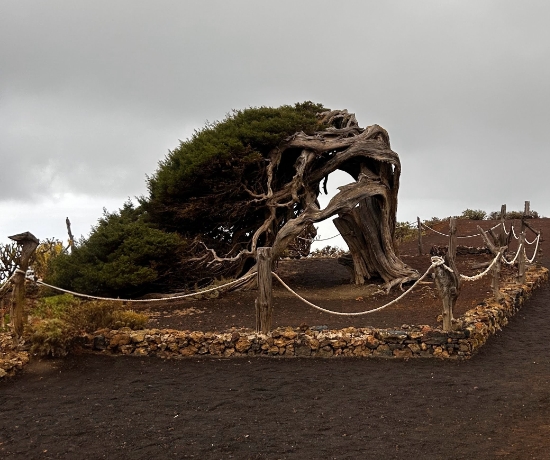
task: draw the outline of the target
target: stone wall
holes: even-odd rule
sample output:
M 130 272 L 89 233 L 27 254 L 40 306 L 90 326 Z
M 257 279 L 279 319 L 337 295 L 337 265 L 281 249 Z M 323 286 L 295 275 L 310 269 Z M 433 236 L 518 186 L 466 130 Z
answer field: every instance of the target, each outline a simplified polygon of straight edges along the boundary
M 246 356 L 319 357 L 326 358 L 335 356 L 401 358 L 430 358 L 465 359 L 470 357 L 486 342 L 489 337 L 508 323 L 508 319 L 516 313 L 530 293 L 548 279 L 548 268 L 532 266 L 527 272 L 525 285 L 509 283 L 502 287 L 503 298 L 501 302 L 496 302 L 492 299 L 481 302 L 455 321 L 455 330 L 448 332 L 428 326 L 404 325 L 397 329 L 348 328 L 337 330 L 319 330 L 322 328 L 278 328 L 267 335 L 233 330 L 222 333 L 192 331 L 160 330 L 156 329 L 136 331 L 125 328 L 117 330 L 100 330 L 94 334 L 81 337 L 79 343 L 81 347 L 103 352 L 142 356 L 155 356 L 166 359 L 194 356 L 233 357 Z
M 0 333 L 0 379 L 7 376 L 12 376 L 25 365 L 29 362 L 29 353 L 26 351 L 20 350 L 20 345 L 12 333 Z

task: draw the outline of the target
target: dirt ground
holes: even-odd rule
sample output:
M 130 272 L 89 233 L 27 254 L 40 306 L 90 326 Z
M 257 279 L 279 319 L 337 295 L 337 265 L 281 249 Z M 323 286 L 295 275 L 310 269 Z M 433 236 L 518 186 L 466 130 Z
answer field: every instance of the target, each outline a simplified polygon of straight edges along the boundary
M 250 459 L 354 459 L 358 458 L 489 459 L 550 459 L 550 358 L 547 333 L 550 288 L 547 284 L 535 294 L 502 332 L 491 338 L 478 355 L 467 361 L 414 360 L 261 358 L 163 360 L 101 355 L 79 355 L 61 361 L 35 360 L 14 378 L 0 382 L 0 459 L 68 458 L 147 459 L 151 458 Z M 353 325 L 398 326 L 402 324 L 436 324 L 441 305 L 430 284 L 425 284 L 407 300 L 375 314 L 353 319 L 336 317 L 309 309 L 276 289 L 275 325 L 324 325 L 335 328 Z M 374 288 L 343 285 L 349 274 L 331 260 L 283 262 L 278 267 L 280 275 L 305 297 L 337 311 L 361 311 L 386 302 L 393 294 L 372 296 Z M 231 294 L 212 301 L 192 301 L 165 304 L 152 309 L 154 324 L 188 329 L 224 329 L 231 326 L 254 328 L 253 293 Z M 488 280 L 464 284 L 455 317 L 488 295 Z M 401 246 L 404 261 L 423 272 L 429 265 L 429 256 L 416 256 L 416 242 Z M 458 260 L 461 272 L 472 274 L 470 266 L 490 256 L 464 256 Z M 476 222 L 459 221 L 458 235 L 474 234 Z M 547 236 L 550 229 L 550 218 L 531 222 Z M 426 236 L 424 245 L 445 244 L 445 237 Z M 543 252 L 538 260 L 550 267 L 550 257 Z M 479 238 L 472 238 L 467 245 L 483 246 Z M 481 222 L 486 229 L 495 223 Z

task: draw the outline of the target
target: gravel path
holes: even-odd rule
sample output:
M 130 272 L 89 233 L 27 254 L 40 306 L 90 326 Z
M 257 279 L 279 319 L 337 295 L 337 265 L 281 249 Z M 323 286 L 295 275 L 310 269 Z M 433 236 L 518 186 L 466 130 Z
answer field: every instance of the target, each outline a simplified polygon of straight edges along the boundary
M 154 458 L 245 459 L 345 459 L 374 458 L 397 459 L 550 459 L 550 355 L 547 337 L 550 301 L 550 288 L 547 284 L 534 295 L 503 331 L 492 338 L 472 360 L 461 362 L 430 360 L 389 361 L 366 359 L 190 359 L 177 361 L 92 355 L 73 356 L 63 361 L 34 361 L 14 378 L 0 382 L 0 459 L 150 459 Z M 548 266 L 548 256 L 542 262 Z

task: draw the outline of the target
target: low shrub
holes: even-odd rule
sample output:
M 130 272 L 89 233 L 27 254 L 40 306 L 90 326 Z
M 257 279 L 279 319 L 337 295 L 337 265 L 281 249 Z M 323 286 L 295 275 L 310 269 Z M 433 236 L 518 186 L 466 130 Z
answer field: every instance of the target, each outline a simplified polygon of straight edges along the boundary
M 59 318 L 53 318 L 49 319 L 44 319 L 32 325 L 30 330 L 31 352 L 40 356 L 62 357 L 67 355 L 74 336 L 74 331 L 69 323 Z
M 321 249 L 317 249 L 311 252 L 309 257 L 325 257 L 336 258 L 343 255 L 347 252 L 341 248 L 328 245 Z
M 146 315 L 130 310 L 121 310 L 113 312 L 112 320 L 112 329 L 119 329 L 123 327 L 127 327 L 135 330 L 144 328 L 148 321 L 148 317 Z
M 461 216 L 459 216 L 460 219 L 477 220 L 485 220 L 487 217 L 487 213 L 484 211 L 480 209 L 476 210 L 470 209 L 468 208 L 462 212 Z
M 444 218 L 432 217 L 431 219 L 425 220 L 424 219 L 423 224 L 429 227 L 433 227 L 433 226 L 442 222 L 449 219 L 450 218 Z
M 90 333 L 102 328 L 116 329 L 122 327 L 129 327 L 133 329 L 143 329 L 148 321 L 148 316 L 144 314 L 125 309 L 120 303 L 103 301 L 82 301 L 69 294 L 40 298 L 31 313 L 32 320 L 28 330 L 31 343 L 31 351 L 41 356 L 62 356 L 66 355 L 74 338 L 84 332 Z
M 508 220 L 515 220 L 513 219 L 521 220 L 524 216 L 523 211 L 509 211 L 508 213 L 507 211 L 505 218 Z M 529 219 L 534 219 L 539 218 L 539 215 L 537 211 L 530 211 L 530 213 L 526 216 L 525 217 Z M 500 217 L 500 212 L 499 215 Z
M 397 222 L 395 232 L 395 238 L 398 243 L 402 243 L 410 241 L 416 238 L 418 234 L 417 224 L 409 222 Z

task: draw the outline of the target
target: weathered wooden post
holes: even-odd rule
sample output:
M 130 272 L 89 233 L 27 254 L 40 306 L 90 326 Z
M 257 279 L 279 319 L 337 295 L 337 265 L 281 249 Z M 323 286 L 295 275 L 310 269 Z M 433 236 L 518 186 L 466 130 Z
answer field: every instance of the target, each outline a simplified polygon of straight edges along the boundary
M 74 237 L 71 230 L 71 223 L 68 217 L 66 217 L 66 225 L 68 233 L 69 239 L 69 246 L 71 249 L 72 251 L 74 248 Z
M 419 255 L 423 255 L 422 233 L 422 228 L 420 219 L 417 215 L 417 219 L 418 237 L 418 245 Z
M 445 264 L 451 271 L 442 266 L 435 267 L 435 283 L 443 303 L 443 331 L 452 331 L 453 309 L 459 294 L 461 283 L 460 277 L 456 265 L 455 258 L 457 245 L 456 232 L 456 222 L 455 218 L 451 218 L 450 223 L 450 230 L 449 247 L 447 253 L 444 257 Z
M 526 219 L 530 218 L 530 201 L 525 201 L 523 215 L 521 221 L 521 231 L 518 244 L 518 251 L 520 251 L 518 258 L 518 269 L 517 282 L 521 284 L 525 283 L 525 269 L 526 261 L 525 250 L 526 228 L 531 226 L 527 224 Z
M 258 296 L 256 300 L 256 332 L 266 334 L 271 331 L 272 325 L 273 302 L 272 287 L 272 259 L 270 247 L 262 247 L 257 249 Z
M 517 282 L 521 284 L 525 284 L 525 267 L 526 263 L 525 248 L 525 230 L 523 230 L 520 235 L 519 239 L 518 248 L 519 253 L 518 258 L 518 269 Z
M 478 225 L 477 227 L 481 235 L 484 240 L 487 247 L 496 258 L 498 256 L 492 271 L 493 275 L 491 285 L 493 290 L 493 294 L 496 301 L 500 301 L 502 297 L 500 290 L 500 282 L 501 260 L 502 255 L 506 250 L 508 246 L 502 246 L 498 249 L 489 239 L 486 232 Z
M 493 296 L 498 303 L 502 298 L 502 294 L 500 292 L 500 283 L 501 261 L 501 257 L 504 251 L 504 247 L 501 247 L 498 252 L 498 258 L 493 267 L 492 274 L 492 278 L 491 285 L 493 292 Z
M 501 247 L 507 245 L 507 239 L 505 223 L 506 215 L 506 203 L 501 206 L 500 218 L 501 224 L 499 243 L 500 248 Z
M 8 237 L 12 240 L 17 242 L 18 246 L 21 246 L 21 252 L 18 269 L 14 274 L 13 279 L 13 302 L 11 310 L 11 314 L 12 322 L 16 336 L 21 336 L 23 333 L 24 325 L 26 321 L 24 309 L 25 305 L 25 286 L 26 272 L 29 266 L 29 260 L 39 244 L 39 240 L 30 232 L 26 232 Z

